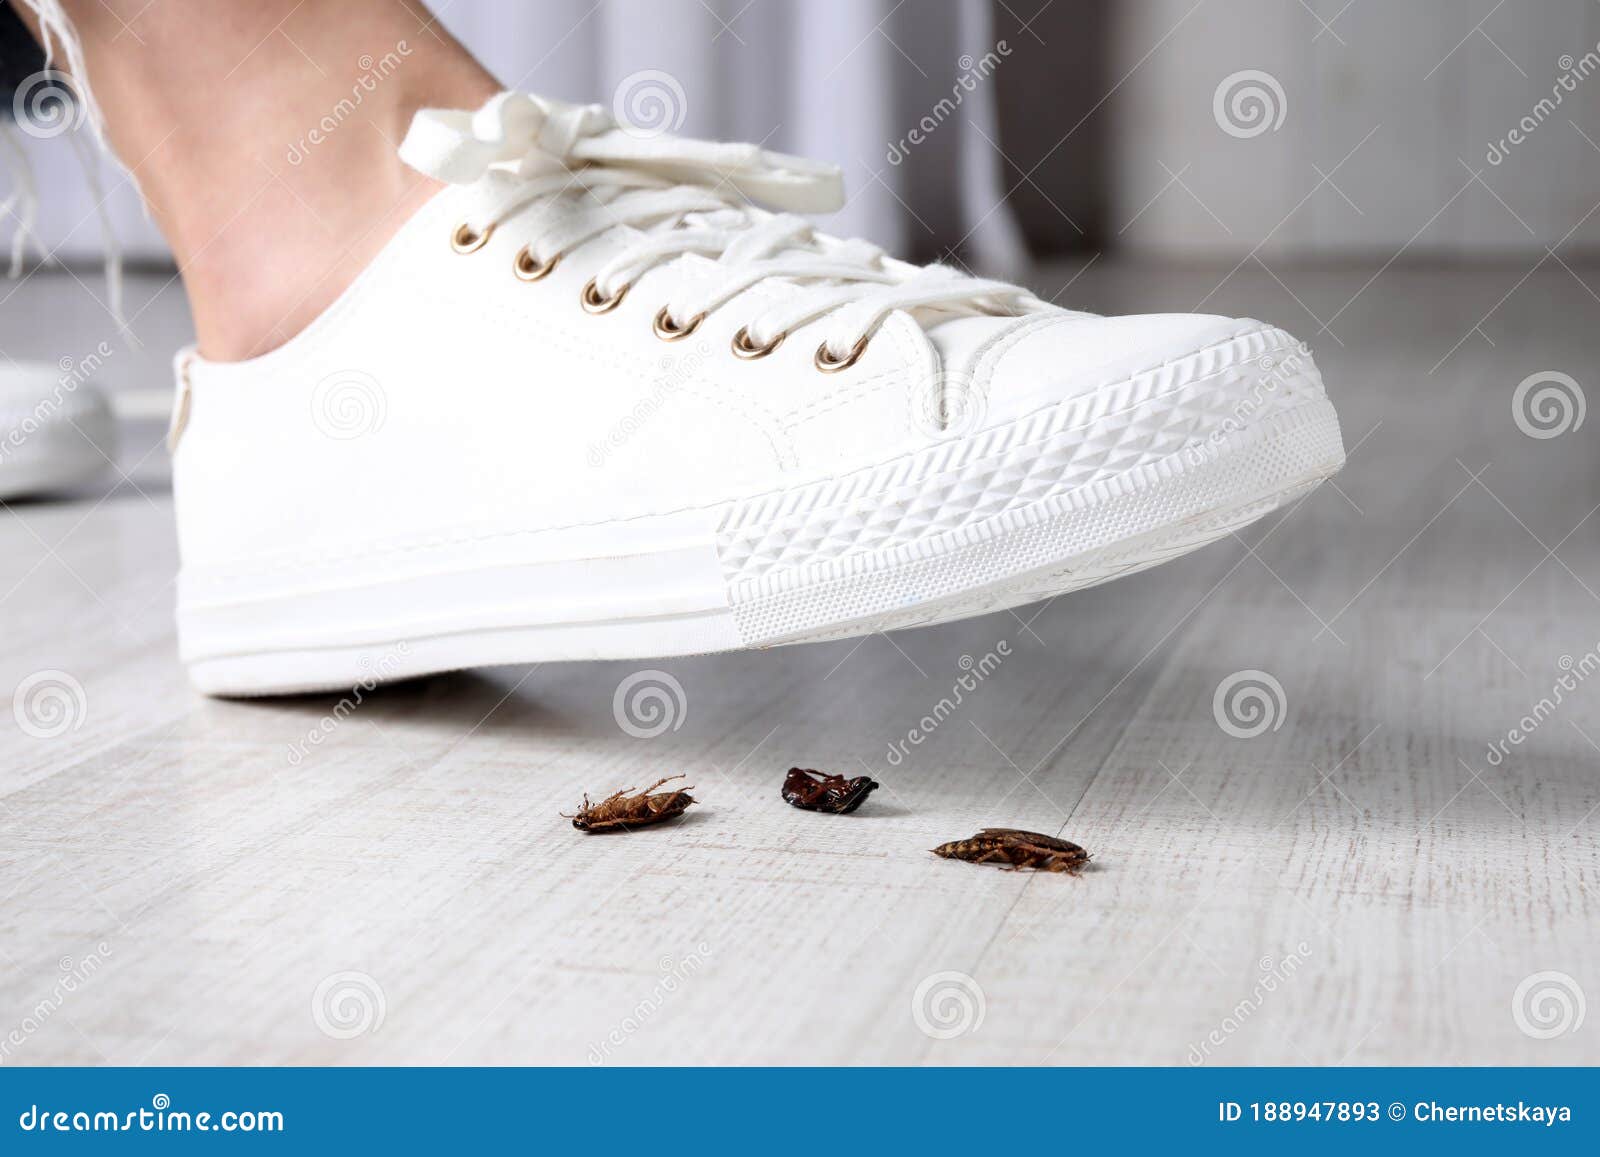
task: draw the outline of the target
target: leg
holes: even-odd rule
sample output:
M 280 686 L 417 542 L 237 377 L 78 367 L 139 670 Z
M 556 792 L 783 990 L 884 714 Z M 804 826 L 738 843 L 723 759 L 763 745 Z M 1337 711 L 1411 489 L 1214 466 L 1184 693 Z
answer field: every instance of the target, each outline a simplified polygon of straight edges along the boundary
M 676 779 L 686 778 L 684 772 L 679 774 L 662 778 L 644 790 L 641 795 L 647 796 L 666 783 Z M 687 788 L 682 790 L 688 790 Z
M 236 360 L 265 352 L 294 335 L 331 303 L 437 186 L 398 162 L 394 150 L 417 107 L 475 107 L 499 88 L 496 81 L 420 7 L 398 0 L 251 0 L 246 4 L 207 0 L 65 0 L 63 7 L 81 37 L 87 74 L 113 149 L 134 174 L 176 256 L 193 311 L 201 352 L 214 360 Z M 39 31 L 26 2 L 17 9 Z

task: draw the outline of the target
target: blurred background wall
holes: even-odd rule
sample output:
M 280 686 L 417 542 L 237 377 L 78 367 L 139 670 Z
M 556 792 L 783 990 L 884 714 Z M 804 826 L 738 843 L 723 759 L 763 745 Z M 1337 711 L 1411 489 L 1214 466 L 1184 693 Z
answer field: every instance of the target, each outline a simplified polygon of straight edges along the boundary
M 834 227 L 930 259 L 953 251 L 979 267 L 1006 268 L 1031 255 L 1124 254 L 1152 260 L 1234 262 L 1257 257 L 1311 261 L 1486 260 L 1585 252 L 1600 236 L 1600 5 L 1586 0 L 694 0 L 439 0 L 434 11 L 512 86 L 609 104 L 662 94 L 682 133 L 755 140 L 843 165 L 853 199 Z M 93 205 L 66 140 L 33 133 L 19 136 L 42 173 L 44 239 L 65 258 L 96 260 L 100 244 Z M 133 257 L 160 259 L 164 252 L 127 183 L 107 173 L 111 218 Z
M 1055 153 L 1032 179 L 1086 212 L 1097 246 L 1158 257 L 1236 261 L 1248 254 L 1328 260 L 1491 258 L 1583 249 L 1600 238 L 1600 6 L 1586 0 L 1150 0 L 1070 4 L 1044 5 L 1031 27 L 1052 48 L 1077 44 L 1073 31 L 1091 9 L 1099 70 L 1087 86 L 1059 79 L 1060 113 L 1026 116 L 1033 95 L 1003 85 L 1007 151 L 1024 167 L 1049 154 L 1060 134 L 1088 115 L 1068 141 L 1094 133 L 1070 161 Z M 1002 11 L 997 31 L 1029 46 L 1029 65 L 1046 47 L 1010 29 Z M 1019 192 L 1016 204 L 1035 232 L 1049 218 Z

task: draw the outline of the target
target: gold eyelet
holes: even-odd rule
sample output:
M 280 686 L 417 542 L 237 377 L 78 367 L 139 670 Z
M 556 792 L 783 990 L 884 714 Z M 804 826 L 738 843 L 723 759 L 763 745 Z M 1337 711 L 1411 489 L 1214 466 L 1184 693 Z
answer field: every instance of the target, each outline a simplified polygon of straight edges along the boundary
M 493 224 L 485 228 L 481 232 L 473 229 L 468 223 L 463 222 L 454 231 L 451 238 L 451 245 L 455 252 L 462 254 L 471 253 L 483 247 L 488 241 L 494 230 Z
M 653 331 L 658 338 L 665 341 L 678 341 L 692 334 L 705 319 L 707 313 L 701 312 L 680 327 L 670 316 L 667 307 L 663 307 L 655 316 L 653 323 Z
M 556 267 L 560 259 L 559 253 L 543 263 L 536 262 L 526 245 L 517 254 L 514 260 L 514 272 L 519 279 L 528 282 L 538 281 L 549 275 Z
M 814 359 L 816 369 L 825 373 L 835 373 L 850 367 L 857 362 L 866 349 L 869 338 L 864 334 L 854 345 L 843 359 L 835 360 L 825 342 L 818 347 Z
M 741 327 L 733 337 L 731 347 L 735 356 L 745 360 L 752 360 L 765 357 L 781 345 L 787 335 L 783 333 L 779 334 L 767 344 L 759 346 L 752 343 L 746 327 Z
M 610 298 L 600 296 L 595 281 L 592 277 L 585 285 L 580 294 L 580 301 L 584 309 L 591 314 L 603 314 L 616 308 L 626 295 L 631 286 L 626 284 L 618 288 Z

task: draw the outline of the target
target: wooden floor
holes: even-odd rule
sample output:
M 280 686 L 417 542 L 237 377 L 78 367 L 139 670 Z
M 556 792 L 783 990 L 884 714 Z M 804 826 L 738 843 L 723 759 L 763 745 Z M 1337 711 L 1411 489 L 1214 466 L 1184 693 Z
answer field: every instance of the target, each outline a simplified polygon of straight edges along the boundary
M 1262 316 L 1311 339 L 1344 421 L 1351 462 L 1336 482 L 1239 536 L 1159 569 L 1018 613 L 852 642 L 651 664 L 551 665 L 450 676 L 378 691 L 336 717 L 337 697 L 211 702 L 189 691 L 174 656 L 172 515 L 154 426 L 132 426 L 115 491 L 0 510 L 0 692 L 68 677 L 63 734 L 32 736 L 0 711 L 0 1063 L 1155 1063 L 1592 1063 L 1600 1059 L 1600 1008 L 1577 1024 L 1578 1001 L 1600 997 L 1600 689 L 1582 681 L 1600 660 L 1600 418 L 1551 439 L 1526 436 L 1513 418 L 1513 391 L 1531 373 L 1561 370 L 1591 392 L 1600 384 L 1600 270 L 1289 271 L 1116 269 L 1100 261 L 1081 271 L 1062 300 L 1101 311 L 1195 309 Z M 1004 872 L 934 859 L 926 849 L 989 824 L 1059 832 L 1094 852 L 1094 868 L 1078 879 Z M 672 827 L 606 838 L 580 836 L 559 815 L 582 797 L 683 771 L 702 803 Z M 6 352 L 54 360 L 102 321 L 77 287 L 40 277 L 0 319 Z M 885 786 L 853 817 L 801 814 L 778 801 L 782 772 L 794 764 L 874 775 Z M 653 739 L 626 734 L 613 714 L 619 683 L 650 666 L 664 671 L 674 726 Z M 1241 738 L 1220 724 L 1214 699 L 1241 676 L 1268 688 L 1262 734 Z M 175 286 L 155 296 L 142 324 L 164 334 L 183 327 Z M 144 383 L 160 351 L 107 363 L 105 380 Z M 1495 766 L 1488 750 L 1516 727 L 1527 732 Z M 141 310 L 161 281 L 130 291 Z

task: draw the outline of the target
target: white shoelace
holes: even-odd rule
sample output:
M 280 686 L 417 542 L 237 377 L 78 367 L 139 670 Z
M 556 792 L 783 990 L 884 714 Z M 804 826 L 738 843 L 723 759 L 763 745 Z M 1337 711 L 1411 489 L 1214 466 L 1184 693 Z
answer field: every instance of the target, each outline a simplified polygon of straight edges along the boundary
M 510 216 L 537 204 L 528 221 L 533 238 L 521 258 L 541 276 L 569 250 L 621 225 L 638 232 L 596 272 L 588 290 L 601 305 L 613 305 L 644 272 L 691 253 L 717 261 L 718 275 L 683 277 L 657 320 L 676 336 L 691 331 L 709 313 L 768 278 L 799 287 L 768 304 L 739 331 L 747 349 L 769 351 L 793 329 L 825 317 L 829 320 L 820 354 L 838 365 L 853 362 L 878 326 L 894 311 L 931 310 L 1010 315 L 1047 308 L 1029 292 L 1012 284 L 972 277 L 946 266 L 919 267 L 890 259 L 874 244 L 827 238 L 794 213 L 833 211 L 843 203 L 842 177 L 837 167 L 739 144 L 649 134 L 618 124 L 602 106 L 578 106 L 508 91 L 475 112 L 427 109 L 417 113 L 399 152 L 407 164 L 443 182 L 466 185 L 503 173 L 481 219 L 463 222 L 460 233 L 474 247 Z M 751 207 L 744 198 L 771 205 L 777 214 Z

